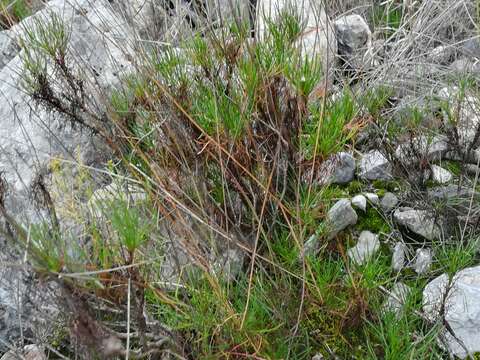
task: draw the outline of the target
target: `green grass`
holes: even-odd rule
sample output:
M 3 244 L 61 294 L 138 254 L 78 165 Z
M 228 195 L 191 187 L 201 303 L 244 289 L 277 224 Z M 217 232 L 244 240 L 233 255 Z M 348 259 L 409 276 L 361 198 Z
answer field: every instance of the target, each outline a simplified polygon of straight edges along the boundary
M 285 14 L 279 23 L 269 25 L 269 33 L 265 40 L 245 46 L 246 30 L 241 26 L 231 26 L 223 40 L 216 32 L 194 37 L 180 44 L 179 49 L 161 48 L 150 51 L 136 73 L 124 77 L 121 87 L 111 94 L 105 117 L 108 140 L 120 154 L 117 163 L 108 167 L 112 180 L 124 179 L 144 189 L 147 201 L 126 201 L 124 194 L 115 194 L 113 202 L 105 202 L 99 218 L 87 217 L 78 203 L 78 219 L 89 225 L 84 228 L 86 241 L 73 259 L 66 247 L 67 236 L 47 223 L 31 229 L 32 263 L 46 274 L 85 272 L 92 275 L 68 280 L 78 292 L 94 302 L 96 298 L 118 306 L 120 317 L 125 315 L 126 289 L 133 285 L 131 306 L 145 305 L 152 319 L 170 328 L 185 347 L 186 357 L 196 359 L 309 359 L 317 353 L 342 359 L 394 359 L 431 358 L 444 355 L 433 342 L 436 331 L 414 312 L 421 309 L 421 291 L 429 277 L 417 278 L 407 271 L 395 275 L 390 266 L 391 254 L 384 242 L 379 252 L 363 266 L 353 265 L 345 253 L 354 243 L 353 234 L 365 230 L 387 235 L 393 229 L 380 212 L 370 206 L 365 213 L 358 211 L 359 218 L 354 233 L 346 231 L 328 242 L 324 236 L 325 216 L 335 201 L 375 188 L 377 192 L 394 191 L 401 186 L 395 182 L 366 183 L 356 180 L 345 186 L 321 186 L 310 184 L 302 178 L 305 165 L 318 164 L 332 154 L 354 145 L 357 132 L 370 120 L 380 120 L 390 94 L 387 88 L 373 91 L 360 98 L 346 90 L 335 99 L 308 99 L 322 79 L 321 59 L 304 60 L 294 43 L 303 29 L 295 14 Z M 24 41 L 24 87 L 32 96 L 45 89 L 55 92 L 45 69 L 48 60 L 71 81 L 74 76 L 58 59 L 67 59 L 68 32 L 57 17 L 49 24 L 36 24 L 40 31 L 27 31 Z M 208 250 L 229 246 L 226 237 L 212 235 L 227 234 L 247 248 L 240 275 L 230 281 L 212 272 Z M 436 272 L 454 272 L 476 261 L 473 245 L 455 244 L 436 252 Z M 184 246 L 191 256 L 188 268 L 171 281 L 178 285 L 165 286 L 161 271 L 164 264 L 166 240 L 173 240 Z M 413 287 L 404 314 L 395 320 L 381 309 L 387 297 L 383 289 L 390 289 L 398 279 Z M 302 255 L 302 245 L 312 236 L 318 236 L 319 245 L 315 254 Z M 384 21 L 391 27 L 396 27 L 396 13 L 389 13 Z M 49 98 L 36 98 L 41 104 L 52 110 Z M 102 272 L 118 266 L 123 270 Z M 25 239 L 27 231 L 16 231 Z M 133 314 L 144 313 L 139 306 Z M 75 125 L 85 125 L 73 118 Z M 68 94 L 74 100 L 77 93 Z

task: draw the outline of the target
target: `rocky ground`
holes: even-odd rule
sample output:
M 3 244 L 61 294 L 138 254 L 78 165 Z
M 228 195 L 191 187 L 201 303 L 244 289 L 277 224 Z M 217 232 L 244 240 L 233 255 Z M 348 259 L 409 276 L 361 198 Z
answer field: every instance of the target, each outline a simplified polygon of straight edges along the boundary
M 0 36 L 0 209 L 2 216 L 0 284 L 0 349 L 4 359 L 111 358 L 400 359 L 474 358 L 480 354 L 480 290 L 479 221 L 480 127 L 478 5 L 472 0 L 386 1 L 380 4 L 363 0 L 313 2 L 259 0 L 255 3 L 228 1 L 156 1 L 50 0 L 4 26 Z

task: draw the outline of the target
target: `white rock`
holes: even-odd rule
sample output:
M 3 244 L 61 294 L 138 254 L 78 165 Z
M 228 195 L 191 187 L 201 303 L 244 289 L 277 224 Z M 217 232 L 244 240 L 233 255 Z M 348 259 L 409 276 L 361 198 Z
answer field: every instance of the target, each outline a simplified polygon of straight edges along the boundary
M 384 310 L 392 312 L 397 316 L 401 315 L 404 306 L 411 291 L 410 287 L 405 284 L 401 282 L 397 282 L 393 286 L 389 295 L 384 305 Z
M 377 206 L 380 204 L 379 196 L 377 194 L 368 192 L 366 193 L 364 193 L 364 195 L 367 199 L 372 205 Z
M 452 354 L 460 358 L 465 358 L 474 354 L 480 352 L 480 303 L 479 299 L 480 289 L 480 266 L 465 269 L 458 272 L 450 281 L 448 275 L 444 274 L 431 281 L 425 288 L 423 292 L 423 309 L 425 313 L 432 322 L 437 321 L 441 323 L 446 320 L 454 335 L 453 337 L 446 329 L 443 334 L 444 344 Z M 443 320 L 438 318 L 443 315 Z
M 366 180 L 388 180 L 392 179 L 392 167 L 389 161 L 384 157 L 382 153 L 377 150 L 373 150 L 363 155 L 360 161 L 359 170 L 359 177 Z
M 392 259 L 392 266 L 393 270 L 398 272 L 402 270 L 404 268 L 406 257 L 406 253 L 408 249 L 406 245 L 402 242 L 397 242 L 393 250 Z
M 368 261 L 372 256 L 376 254 L 380 247 L 380 243 L 378 239 L 378 235 L 374 234 L 369 231 L 362 231 L 359 237 L 357 244 L 353 247 L 348 250 L 347 253 L 350 259 L 356 264 L 361 265 Z
M 410 208 L 400 208 L 395 211 L 393 216 L 395 220 L 398 224 L 407 228 L 414 233 L 420 235 L 429 240 L 441 239 L 441 231 L 439 227 L 435 222 L 435 218 L 433 214 L 425 210 L 417 210 Z
M 390 192 L 386 192 L 388 193 L 385 193 L 380 203 L 380 205 L 384 212 L 388 213 L 392 211 L 398 204 L 399 200 L 396 195 Z
M 453 176 L 451 172 L 439 166 L 435 165 L 431 165 L 431 176 L 432 180 L 440 184 L 444 184 L 449 182 L 452 180 Z
M 429 270 L 432 263 L 432 251 L 429 249 L 417 249 L 416 254 L 414 261 L 413 268 L 418 274 L 422 274 L 428 271 Z
M 432 137 L 424 136 L 422 135 L 401 144 L 396 148 L 395 154 L 396 158 L 405 163 L 411 163 L 418 160 L 419 154 L 426 157 L 430 160 L 434 160 L 436 161 L 441 160 L 450 149 L 447 136 L 441 135 L 437 135 Z
M 372 43 L 372 34 L 368 25 L 360 15 L 356 14 L 339 17 L 334 23 L 338 44 L 338 53 L 352 68 L 357 69 L 363 68 L 365 64 L 364 61 L 365 55 L 369 50 L 371 53 Z
M 356 224 L 358 217 L 356 213 L 352 207 L 349 199 L 341 199 L 336 202 L 328 212 L 326 218 L 326 222 L 328 229 L 328 238 L 330 239 L 334 237 L 341 231 L 348 227 L 348 226 Z
M 357 208 L 360 209 L 365 212 L 366 210 L 367 204 L 367 200 L 365 196 L 360 194 L 355 196 L 354 196 L 351 201 L 352 205 Z

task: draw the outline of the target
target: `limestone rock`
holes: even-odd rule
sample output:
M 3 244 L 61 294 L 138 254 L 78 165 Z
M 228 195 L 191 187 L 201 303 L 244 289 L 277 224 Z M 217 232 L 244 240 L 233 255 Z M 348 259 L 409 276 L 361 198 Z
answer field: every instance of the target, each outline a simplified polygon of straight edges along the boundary
M 440 316 L 443 316 L 444 321 L 448 323 L 449 327 L 453 332 L 453 336 L 445 329 L 442 337 L 444 346 L 456 356 L 462 359 L 480 352 L 480 304 L 478 296 L 480 292 L 480 266 L 462 269 L 450 280 L 448 275 L 444 274 L 431 281 L 425 288 L 423 292 L 423 309 L 425 313 L 431 321 L 438 321 Z
M 377 194 L 368 192 L 366 193 L 364 193 L 364 195 L 370 203 L 374 206 L 378 206 L 380 203 L 379 196 Z
M 317 182 L 322 185 L 331 184 L 346 184 L 353 180 L 355 172 L 356 165 L 355 160 L 351 154 L 344 152 L 340 152 L 329 157 L 321 166 L 318 172 L 317 178 Z
M 432 263 L 432 251 L 429 249 L 417 249 L 416 254 L 414 261 L 413 268 L 418 274 L 422 274 L 428 271 Z
M 326 218 L 326 222 L 328 230 L 328 238 L 333 238 L 341 231 L 348 227 L 348 226 L 356 224 L 358 217 L 355 211 L 352 207 L 349 199 L 341 199 L 336 202 L 328 212 Z
M 402 270 L 404 268 L 406 257 L 406 253 L 408 249 L 406 245 L 402 242 L 397 242 L 394 247 L 392 257 L 392 266 L 393 270 L 398 272 Z
M 453 176 L 451 172 L 437 165 L 431 165 L 431 176 L 432 180 L 436 182 L 436 183 L 443 184 L 450 182 L 452 180 Z
M 380 243 L 378 239 L 378 235 L 374 234 L 369 231 L 362 231 L 359 237 L 357 244 L 353 247 L 348 250 L 347 253 L 350 259 L 355 263 L 359 265 L 363 264 L 376 254 L 380 247 Z
M 334 23 L 338 44 L 338 52 L 341 58 L 353 69 L 362 69 L 365 65 L 364 59 L 366 54 L 372 47 L 372 34 L 367 23 L 365 21 L 360 15 L 355 14 L 339 17 Z
M 392 167 L 389 161 L 384 157 L 382 153 L 377 150 L 374 150 L 367 153 L 361 158 L 359 168 L 359 177 L 366 180 L 388 180 L 392 179 Z
M 400 225 L 407 228 L 414 233 L 423 237 L 429 240 L 441 239 L 441 231 L 439 227 L 435 222 L 435 218 L 433 214 L 425 210 L 417 210 L 410 208 L 400 208 L 395 211 L 393 216 L 396 222 Z
M 394 194 L 390 192 L 386 192 L 381 200 L 380 205 L 384 212 L 388 213 L 395 209 L 396 206 L 398 205 L 399 201 L 398 197 Z
M 351 199 L 351 202 L 354 207 L 359 209 L 365 212 L 367 207 L 367 200 L 365 196 L 360 194 L 355 196 Z

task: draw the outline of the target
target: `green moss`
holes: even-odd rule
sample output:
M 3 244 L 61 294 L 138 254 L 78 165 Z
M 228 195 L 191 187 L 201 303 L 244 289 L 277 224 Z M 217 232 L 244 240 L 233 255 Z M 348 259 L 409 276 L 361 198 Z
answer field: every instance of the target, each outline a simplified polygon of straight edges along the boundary
M 377 190 L 382 190 L 385 192 L 392 192 L 396 191 L 400 187 L 400 183 L 398 181 L 378 180 L 374 180 L 372 184 Z M 377 191 L 377 195 L 382 196 L 384 195 L 380 195 Z
M 368 230 L 374 233 L 389 233 L 391 230 L 390 226 L 376 209 L 369 207 L 365 213 L 361 212 L 357 212 L 359 218 L 355 228 L 360 231 Z

